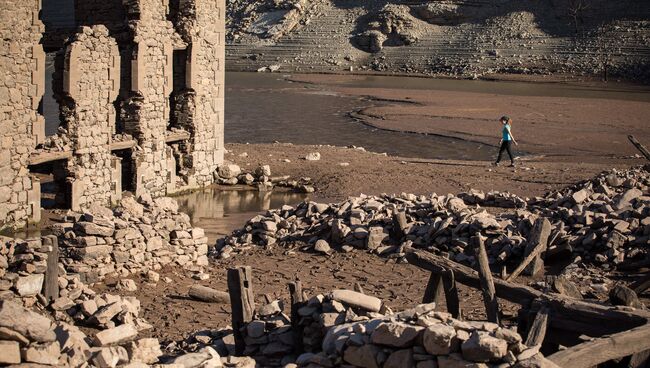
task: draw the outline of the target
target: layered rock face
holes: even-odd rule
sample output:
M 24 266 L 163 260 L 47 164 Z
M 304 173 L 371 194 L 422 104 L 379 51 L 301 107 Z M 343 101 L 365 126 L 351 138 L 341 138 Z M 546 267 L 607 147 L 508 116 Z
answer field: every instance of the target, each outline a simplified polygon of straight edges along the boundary
M 581 75 L 620 77 L 641 81 L 648 81 L 647 57 L 650 50 L 650 36 L 647 23 L 650 6 L 636 1 L 607 2 L 557 0 L 548 2 L 496 0 L 486 1 L 381 1 L 369 3 L 364 1 L 348 1 L 344 3 L 325 0 L 301 2 L 254 2 L 242 0 L 228 4 L 228 66 L 233 70 L 255 70 L 272 65 L 284 71 L 323 72 L 355 71 L 475 77 L 493 73 Z

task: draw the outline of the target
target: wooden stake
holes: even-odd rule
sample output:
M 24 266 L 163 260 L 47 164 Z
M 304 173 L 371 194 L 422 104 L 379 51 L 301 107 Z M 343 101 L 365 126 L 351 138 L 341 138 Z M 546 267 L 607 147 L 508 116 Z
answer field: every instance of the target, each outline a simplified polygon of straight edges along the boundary
M 524 345 L 531 347 L 541 345 L 545 338 L 548 320 L 548 307 L 543 306 L 537 313 L 528 331 L 528 335 Z
M 550 222 L 545 218 L 540 217 L 536 220 L 528 238 L 528 243 L 525 250 L 525 255 L 528 256 L 537 248 L 541 247 L 540 254 L 546 249 L 551 230 L 552 228 Z M 529 265 L 524 270 L 525 275 L 535 276 L 544 271 L 544 263 L 540 255 L 533 258 Z
M 499 323 L 499 308 L 493 279 L 484 243 L 480 235 L 471 237 L 472 243 L 476 249 L 478 261 L 478 271 L 480 279 L 482 293 L 488 321 L 496 323 Z
M 650 151 L 636 139 L 633 135 L 629 135 L 628 138 L 633 145 L 643 154 L 647 160 L 650 160 Z
M 245 345 L 244 338 L 242 334 L 242 328 L 252 320 L 255 308 L 254 301 L 254 297 L 252 289 L 252 270 L 250 266 L 239 266 L 239 267 L 228 269 L 227 274 L 228 287 L 230 296 L 232 313 L 232 324 L 235 341 L 235 352 L 239 357 L 244 353 Z
M 360 283 L 356 282 L 355 282 L 354 286 L 354 290 L 362 294 L 366 294 L 365 293 Z
M 47 254 L 47 260 L 45 277 L 44 282 L 44 297 L 51 302 L 59 298 L 59 293 L 58 275 L 59 267 L 58 268 L 59 261 L 59 253 L 58 240 L 55 235 L 45 236 L 45 242 L 51 246 L 51 250 Z
M 452 317 L 458 319 L 462 319 L 462 313 L 459 300 L 457 287 L 456 286 L 455 276 L 453 270 L 447 270 L 442 276 L 443 283 L 446 300 L 447 309 L 449 313 L 451 313 Z
M 294 347 L 294 352 L 298 354 L 303 352 L 303 327 L 300 323 L 300 317 L 297 311 L 305 304 L 305 300 L 303 296 L 302 285 L 300 281 L 296 281 L 288 284 L 291 300 L 291 322 Z
M 506 278 L 506 281 L 512 281 L 521 274 L 524 270 L 533 260 L 537 259 L 540 255 L 546 248 L 543 243 L 539 242 L 535 246 L 519 265 L 510 275 L 510 276 Z
M 429 280 L 424 294 L 422 303 L 426 304 L 434 302 L 438 305 L 442 299 L 444 290 L 444 287 L 442 281 L 442 277 L 438 274 L 431 272 Z

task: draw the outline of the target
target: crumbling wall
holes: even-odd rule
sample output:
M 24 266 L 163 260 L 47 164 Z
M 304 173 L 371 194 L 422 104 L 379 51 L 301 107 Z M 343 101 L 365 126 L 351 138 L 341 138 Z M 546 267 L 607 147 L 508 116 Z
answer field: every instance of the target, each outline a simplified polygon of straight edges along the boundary
M 173 24 L 167 20 L 168 4 L 164 6 L 161 1 L 149 0 L 135 0 L 124 3 L 129 21 L 134 44 L 131 68 L 131 96 L 125 101 L 124 108 L 130 114 L 124 122 L 124 131 L 136 138 L 141 149 L 136 154 L 136 174 L 135 185 L 136 195 L 148 192 L 155 196 L 167 194 L 168 185 L 175 185 L 173 174 L 167 169 L 176 165 L 169 162 L 173 157 L 167 147 L 165 140 L 170 111 L 169 98 L 173 88 Z
M 106 205 L 118 199 L 121 193 L 121 180 L 115 180 L 114 167 L 120 167 L 118 159 L 111 154 L 110 147 L 115 124 L 115 109 L 113 104 L 119 92 L 120 74 L 120 56 L 116 41 L 110 37 L 108 29 L 103 24 L 91 27 L 83 27 L 66 47 L 62 97 L 66 102 L 61 104 L 62 114 L 65 120 L 74 155 L 68 162 L 68 180 L 71 186 L 71 205 L 73 209 L 85 208 L 94 202 Z
M 224 150 L 224 98 L 225 22 L 225 0 L 181 0 L 176 24 L 178 31 L 188 47 L 186 73 L 186 89 L 177 100 L 175 121 L 178 126 L 190 132 L 191 136 L 190 142 L 182 148 L 183 167 L 189 168 L 188 180 L 202 186 L 213 182 L 213 172 L 223 160 Z
M 31 178 L 27 168 L 29 156 L 35 145 L 44 139 L 44 119 L 37 111 L 44 92 L 44 78 L 45 56 L 42 47 L 39 43 L 44 27 L 38 16 L 40 8 L 40 0 L 0 0 L 0 70 L 2 74 L 0 80 L 0 228 L 11 225 L 25 226 L 29 218 L 37 222 L 40 218 L 40 185 L 37 179 Z

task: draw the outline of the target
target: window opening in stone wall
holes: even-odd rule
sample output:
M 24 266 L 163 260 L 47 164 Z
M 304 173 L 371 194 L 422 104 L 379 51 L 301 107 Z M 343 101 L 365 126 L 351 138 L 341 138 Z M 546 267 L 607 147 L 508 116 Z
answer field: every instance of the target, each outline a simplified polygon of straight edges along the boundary
M 29 172 L 40 180 L 41 190 L 41 207 L 45 209 L 70 209 L 69 195 L 68 193 L 69 189 L 66 180 L 67 174 L 66 167 L 68 161 L 64 159 L 60 159 L 29 166 Z
M 173 55 L 173 90 L 169 97 L 170 99 L 170 119 L 169 126 L 172 127 L 182 128 L 179 118 L 178 110 L 180 106 L 179 101 L 179 97 L 186 89 L 187 84 L 186 77 L 187 49 L 183 49 L 181 50 L 174 50 Z
M 133 153 L 132 149 L 125 149 L 121 150 L 116 150 L 111 153 L 121 159 L 121 176 L 122 180 L 121 182 L 123 191 L 129 191 L 135 194 L 135 172 L 136 174 L 135 162 L 133 158 Z

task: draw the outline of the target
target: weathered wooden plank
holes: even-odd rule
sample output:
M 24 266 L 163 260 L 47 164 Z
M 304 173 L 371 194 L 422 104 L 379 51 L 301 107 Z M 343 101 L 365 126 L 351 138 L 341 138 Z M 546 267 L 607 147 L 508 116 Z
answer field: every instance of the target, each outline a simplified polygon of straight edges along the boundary
M 422 303 L 425 304 L 435 302 L 437 307 L 438 306 L 443 296 L 444 288 L 441 275 L 432 272 L 431 274 L 424 294 Z
M 536 219 L 533 227 L 528 237 L 525 252 L 525 257 L 532 253 L 535 248 L 542 248 L 538 250 L 539 254 L 532 259 L 524 269 L 524 273 L 527 275 L 534 276 L 538 275 L 544 271 L 544 262 L 542 259 L 540 254 L 546 249 L 549 237 L 552 229 L 551 224 L 546 218 L 541 217 Z
M 299 325 L 300 318 L 298 311 L 305 303 L 302 289 L 302 285 L 300 281 L 296 281 L 288 284 L 291 301 L 291 321 L 294 352 L 299 353 L 303 352 L 303 326 Z
M 546 304 L 551 312 L 550 314 L 549 327 L 560 330 L 571 331 L 578 331 L 582 334 L 597 337 L 622 331 L 640 326 L 650 321 L 650 313 L 638 310 L 622 310 L 569 298 L 558 294 L 545 294 L 530 287 L 494 278 L 495 289 L 497 297 L 528 307 L 534 299 L 538 299 Z M 478 289 L 480 288 L 480 280 L 477 272 L 469 267 L 462 265 L 440 256 L 427 252 L 410 249 L 406 254 L 407 261 L 412 264 L 434 273 L 443 274 L 447 269 L 454 271 L 455 280 L 468 286 Z
M 544 306 L 537 313 L 532 323 L 529 328 L 525 344 L 530 347 L 540 345 L 542 344 L 546 335 L 547 326 L 548 322 L 548 308 Z
M 517 267 L 506 279 L 506 281 L 512 281 L 521 274 L 524 270 L 533 260 L 537 259 L 540 255 L 545 249 L 544 243 L 538 243 Z
M 44 297 L 50 301 L 53 301 L 59 297 L 58 270 L 59 272 L 59 253 L 58 240 L 55 235 L 51 235 L 44 237 L 44 245 L 45 245 L 51 248 L 47 255 L 47 264 L 44 281 L 43 293 Z
M 406 234 L 406 229 L 408 225 L 406 214 L 404 211 L 395 211 L 393 214 L 393 230 L 395 238 L 399 239 L 403 238 Z
M 648 324 L 620 333 L 586 342 L 558 352 L 547 357 L 550 360 L 561 367 L 584 368 L 594 367 L 610 360 L 628 356 L 650 349 L 650 326 Z
M 650 151 L 642 144 L 632 135 L 628 135 L 628 138 L 633 145 L 644 155 L 647 160 L 650 160 Z
M 447 310 L 451 314 L 453 318 L 462 319 L 462 312 L 459 299 L 454 272 L 453 270 L 447 270 L 442 276 L 443 283 L 446 300 Z
M 246 324 L 252 320 L 255 308 L 254 301 L 254 297 L 252 289 L 252 270 L 250 266 L 239 266 L 239 267 L 228 269 L 227 274 L 227 279 L 230 298 L 231 302 L 233 335 L 235 339 L 235 350 L 238 355 L 243 354 L 245 347 L 244 339 L 242 333 L 242 329 Z
M 478 263 L 478 270 L 480 281 L 483 298 L 486 310 L 487 318 L 489 322 L 499 323 L 499 307 L 494 286 L 494 282 L 490 268 L 487 254 L 483 240 L 480 235 L 471 237 L 471 244 L 476 248 Z

